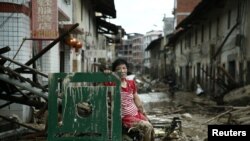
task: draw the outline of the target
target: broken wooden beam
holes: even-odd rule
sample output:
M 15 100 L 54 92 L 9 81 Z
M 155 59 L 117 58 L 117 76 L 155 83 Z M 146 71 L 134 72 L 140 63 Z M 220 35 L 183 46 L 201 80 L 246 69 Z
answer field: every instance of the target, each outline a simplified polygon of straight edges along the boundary
M 31 127 L 24 124 L 20 123 L 19 122 L 14 120 L 1 115 L 0 114 L 0 118 L 1 118 L 5 120 L 19 125 L 32 130 L 35 131 L 39 132 L 42 131 L 42 130 Z
M 203 123 L 204 124 L 206 124 L 220 117 L 229 113 L 233 111 L 233 109 L 230 109 L 226 111 L 208 120 Z

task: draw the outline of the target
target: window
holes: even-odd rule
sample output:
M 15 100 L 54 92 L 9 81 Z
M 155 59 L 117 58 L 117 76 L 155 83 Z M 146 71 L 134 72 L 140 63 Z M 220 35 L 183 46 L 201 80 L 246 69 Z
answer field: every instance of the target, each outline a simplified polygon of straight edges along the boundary
M 216 35 L 218 38 L 219 34 L 219 28 L 220 20 L 218 16 L 216 24 Z
M 202 25 L 201 30 L 201 43 L 203 43 L 204 39 L 204 25 Z
M 182 54 L 182 47 L 183 49 L 182 43 L 182 39 L 180 42 L 180 54 Z
M 189 47 L 190 49 L 191 45 L 191 37 L 192 35 L 190 31 L 187 35 L 187 47 Z
M 197 83 L 200 83 L 201 81 L 201 76 L 200 72 L 201 68 L 201 63 L 198 62 L 197 65 Z
M 227 24 L 227 28 L 230 29 L 231 25 L 231 10 L 229 10 L 228 13 L 228 19 Z
M 195 45 L 197 45 L 198 41 L 198 32 L 196 28 L 195 30 Z
M 210 20 L 209 25 L 209 31 L 208 35 L 209 33 L 208 37 L 209 35 L 209 40 L 211 40 L 212 32 L 212 24 Z

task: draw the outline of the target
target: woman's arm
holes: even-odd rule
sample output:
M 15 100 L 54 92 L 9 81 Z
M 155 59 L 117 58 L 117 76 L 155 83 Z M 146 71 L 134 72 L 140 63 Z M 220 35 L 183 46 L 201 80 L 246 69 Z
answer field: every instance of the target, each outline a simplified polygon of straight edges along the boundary
M 135 93 L 134 96 L 134 101 L 138 109 L 141 113 L 145 114 L 145 112 L 141 101 L 137 93 Z
M 149 122 L 150 122 L 150 121 L 145 112 L 144 108 L 140 99 L 137 93 L 135 94 L 134 95 L 134 101 L 140 113 L 142 113 Z
M 136 83 L 133 79 L 133 81 L 129 81 L 131 85 L 129 86 L 131 86 L 133 90 L 134 102 L 137 107 L 139 111 L 140 112 L 144 114 L 145 114 L 145 112 L 141 101 L 139 96 L 138 96 Z

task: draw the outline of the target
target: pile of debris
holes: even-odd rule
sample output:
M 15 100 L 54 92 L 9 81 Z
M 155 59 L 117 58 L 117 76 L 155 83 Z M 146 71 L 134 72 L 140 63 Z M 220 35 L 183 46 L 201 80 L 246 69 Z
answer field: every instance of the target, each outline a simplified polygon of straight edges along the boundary
M 148 75 L 142 75 L 140 76 L 136 76 L 135 79 L 137 83 L 138 91 L 138 93 L 142 93 L 155 92 L 167 92 L 169 89 L 169 85 L 167 83 L 160 79 L 153 79 Z
M 205 94 L 199 96 L 194 92 L 185 92 L 177 91 L 174 98 L 169 97 L 168 94 L 165 94 L 167 100 L 162 100 L 165 98 L 161 98 L 161 101 L 157 102 L 150 102 L 145 105 L 148 116 L 154 126 L 157 140 L 162 141 L 172 141 L 176 140 L 181 141 L 203 141 L 207 140 L 207 135 L 208 125 L 241 125 L 250 124 L 250 107 L 248 104 L 239 106 L 233 106 L 229 104 L 219 105 L 214 101 L 213 101 Z M 170 128 L 177 116 L 179 122 L 181 126 L 177 126 L 176 129 Z M 156 93 L 151 93 L 149 94 L 153 95 Z M 178 127 L 182 127 L 180 131 Z M 237 90 L 242 91 L 242 88 Z M 173 129 L 175 130 L 168 130 Z M 168 132 L 171 131 L 171 133 Z
M 3 55 L 10 51 L 11 47 L 8 46 L 0 48 L 0 109 L 4 112 L 1 112 L 0 117 L 0 140 L 11 141 L 19 139 L 24 137 L 36 139 L 41 135 L 44 136 L 46 131 L 45 126 L 41 126 L 33 121 L 29 124 L 20 120 L 17 120 L 16 116 L 13 118 L 12 114 L 8 108 L 8 106 L 11 107 L 10 105 L 18 104 L 20 105 L 15 106 L 19 108 L 23 106 L 31 109 L 31 107 L 38 110 L 38 111 L 46 111 L 48 107 L 48 82 L 48 75 L 42 72 L 37 67 L 37 60 L 39 59 L 53 47 L 59 42 L 64 40 L 79 24 L 75 24 L 57 38 L 51 42 L 39 52 L 34 53 L 32 57 L 24 63 L 21 63 L 15 60 L 22 46 L 17 50 L 15 55 L 11 58 L 7 57 L 9 55 Z M 17 113 L 21 113 L 26 116 L 23 111 L 15 109 L 14 111 Z M 30 114 L 28 118 L 35 116 L 35 112 Z M 6 108 L 8 112 L 1 109 Z M 30 133 L 32 137 L 27 137 Z M 39 115 L 44 116 L 43 112 Z M 41 124 L 46 125 L 46 122 Z M 42 79 L 45 82 L 41 82 Z M 22 118 L 23 116 L 18 115 Z M 36 117 L 39 119 L 39 116 Z M 25 139 L 26 141 L 29 139 Z

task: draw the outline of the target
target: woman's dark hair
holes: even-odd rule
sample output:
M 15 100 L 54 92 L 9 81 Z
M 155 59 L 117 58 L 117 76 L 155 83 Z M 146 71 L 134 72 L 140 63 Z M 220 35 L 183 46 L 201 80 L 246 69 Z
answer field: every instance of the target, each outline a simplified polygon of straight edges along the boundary
M 129 67 L 127 61 L 123 59 L 119 58 L 120 59 L 116 59 L 112 64 L 112 71 L 115 71 L 117 66 L 124 64 L 125 64 L 127 68 Z

